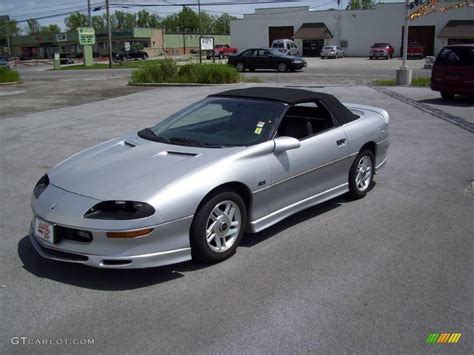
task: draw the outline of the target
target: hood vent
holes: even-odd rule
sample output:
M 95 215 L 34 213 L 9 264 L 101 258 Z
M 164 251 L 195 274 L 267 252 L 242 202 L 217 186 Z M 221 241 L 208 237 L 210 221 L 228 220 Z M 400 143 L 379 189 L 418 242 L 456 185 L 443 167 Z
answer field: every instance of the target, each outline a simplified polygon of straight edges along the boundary
M 133 148 L 137 147 L 136 146 L 136 144 L 125 140 L 125 141 L 120 142 L 119 144 L 124 147 Z
M 186 156 L 190 157 L 194 157 L 198 155 L 197 153 L 186 152 L 174 151 L 163 151 L 159 153 L 156 155 L 164 156 L 169 155 Z

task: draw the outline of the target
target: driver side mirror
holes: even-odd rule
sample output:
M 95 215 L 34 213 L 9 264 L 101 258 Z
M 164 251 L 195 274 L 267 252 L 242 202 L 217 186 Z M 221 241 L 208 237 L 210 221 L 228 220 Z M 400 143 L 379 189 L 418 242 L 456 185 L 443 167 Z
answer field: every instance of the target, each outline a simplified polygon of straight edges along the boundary
M 274 147 L 274 152 L 276 153 L 298 148 L 302 145 L 301 144 L 299 140 L 293 137 L 286 136 L 282 136 L 274 139 L 275 146 Z

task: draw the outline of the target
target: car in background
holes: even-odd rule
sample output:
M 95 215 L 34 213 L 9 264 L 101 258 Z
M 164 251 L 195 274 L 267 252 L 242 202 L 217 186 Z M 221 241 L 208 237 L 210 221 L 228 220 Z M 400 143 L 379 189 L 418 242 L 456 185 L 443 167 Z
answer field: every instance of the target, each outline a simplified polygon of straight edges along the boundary
M 322 59 L 327 58 L 340 58 L 344 57 L 344 53 L 343 49 L 338 46 L 332 45 L 328 45 L 330 46 L 324 46 L 321 51 L 320 55 Z
M 145 60 L 149 57 L 147 52 L 131 48 L 131 50 L 129 51 L 121 50 L 123 51 L 111 53 L 113 54 L 112 55 L 113 61 L 117 62 L 122 61 L 134 59 L 132 60 L 139 60 L 137 59 Z
M 238 52 L 238 48 L 232 47 L 231 47 L 227 44 L 219 44 L 215 46 L 213 51 L 208 51 L 207 55 L 207 59 L 212 59 L 210 58 L 214 57 L 222 59 L 232 54 L 236 54 Z
M 387 60 L 394 57 L 394 50 L 393 45 L 392 47 L 390 43 L 385 42 L 381 42 L 379 43 L 374 43 L 370 48 L 369 54 L 369 58 L 370 60 L 374 59 L 383 58 Z
M 9 68 L 9 66 L 8 61 L 6 57 L 1 57 L 0 55 L 0 68 Z
M 67 64 L 73 64 L 75 63 L 73 59 L 72 60 L 73 55 L 70 53 L 60 53 L 60 64 L 64 65 Z
M 286 55 L 300 55 L 298 47 L 294 41 L 290 39 L 279 39 L 273 41 L 272 44 L 271 48 L 276 49 Z
M 248 49 L 236 55 L 229 56 L 228 63 L 236 68 L 240 72 L 241 72 L 247 69 L 251 71 L 258 69 L 274 69 L 280 72 L 293 71 L 300 70 L 307 66 L 307 62 L 303 58 L 295 56 L 286 55 L 273 48 L 251 48 L 253 49 Z
M 474 97 L 474 44 L 449 45 L 442 49 L 438 55 L 433 66 L 432 70 L 431 89 L 435 91 L 439 91 L 443 99 L 451 99 L 458 94 Z
M 410 42 L 409 42 L 407 50 L 407 57 L 414 58 L 423 59 L 426 55 L 426 47 L 422 44 L 418 42 L 414 41 Z

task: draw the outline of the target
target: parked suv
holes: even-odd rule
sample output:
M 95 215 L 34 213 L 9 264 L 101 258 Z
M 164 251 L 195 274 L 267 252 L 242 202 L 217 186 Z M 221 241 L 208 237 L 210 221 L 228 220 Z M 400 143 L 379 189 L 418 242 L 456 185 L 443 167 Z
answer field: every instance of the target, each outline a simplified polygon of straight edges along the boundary
M 145 60 L 149 57 L 148 56 L 147 52 L 139 50 L 132 48 L 131 50 L 127 52 L 128 51 L 123 50 L 119 52 L 115 53 L 115 51 L 112 55 L 114 61 L 124 61 L 128 59 L 133 59 L 137 60 L 140 59 Z
M 373 59 L 382 58 L 389 60 L 387 59 L 393 58 L 394 53 L 394 49 L 391 45 L 390 43 L 382 42 L 380 43 L 374 43 L 370 48 L 369 55 L 369 59 Z
M 299 55 L 299 51 L 298 47 L 293 40 L 289 39 L 281 39 L 277 40 L 273 40 L 271 48 L 277 49 L 285 55 Z
M 452 99 L 455 94 L 459 94 L 474 97 L 474 44 L 468 44 L 464 45 L 452 45 L 444 47 L 438 55 L 432 69 L 431 89 L 435 91 L 439 91 L 444 99 Z

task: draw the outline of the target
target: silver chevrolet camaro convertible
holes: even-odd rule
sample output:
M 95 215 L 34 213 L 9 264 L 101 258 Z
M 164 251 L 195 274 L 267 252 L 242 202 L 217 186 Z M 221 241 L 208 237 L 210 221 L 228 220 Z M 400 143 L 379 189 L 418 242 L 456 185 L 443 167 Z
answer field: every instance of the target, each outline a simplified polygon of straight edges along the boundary
M 76 154 L 51 169 L 35 185 L 32 200 L 33 218 L 30 229 L 30 240 L 40 255 L 47 258 L 103 268 L 145 268 L 181 262 L 192 258 L 208 262 L 216 262 L 226 259 L 234 253 L 245 232 L 256 233 L 297 212 L 345 193 L 354 198 L 362 198 L 370 188 L 373 176 L 385 163 L 389 140 L 389 117 L 386 111 L 378 108 L 354 104 L 343 104 L 332 95 L 297 89 L 259 87 L 226 91 L 206 98 L 176 113 L 154 126 L 103 143 Z

